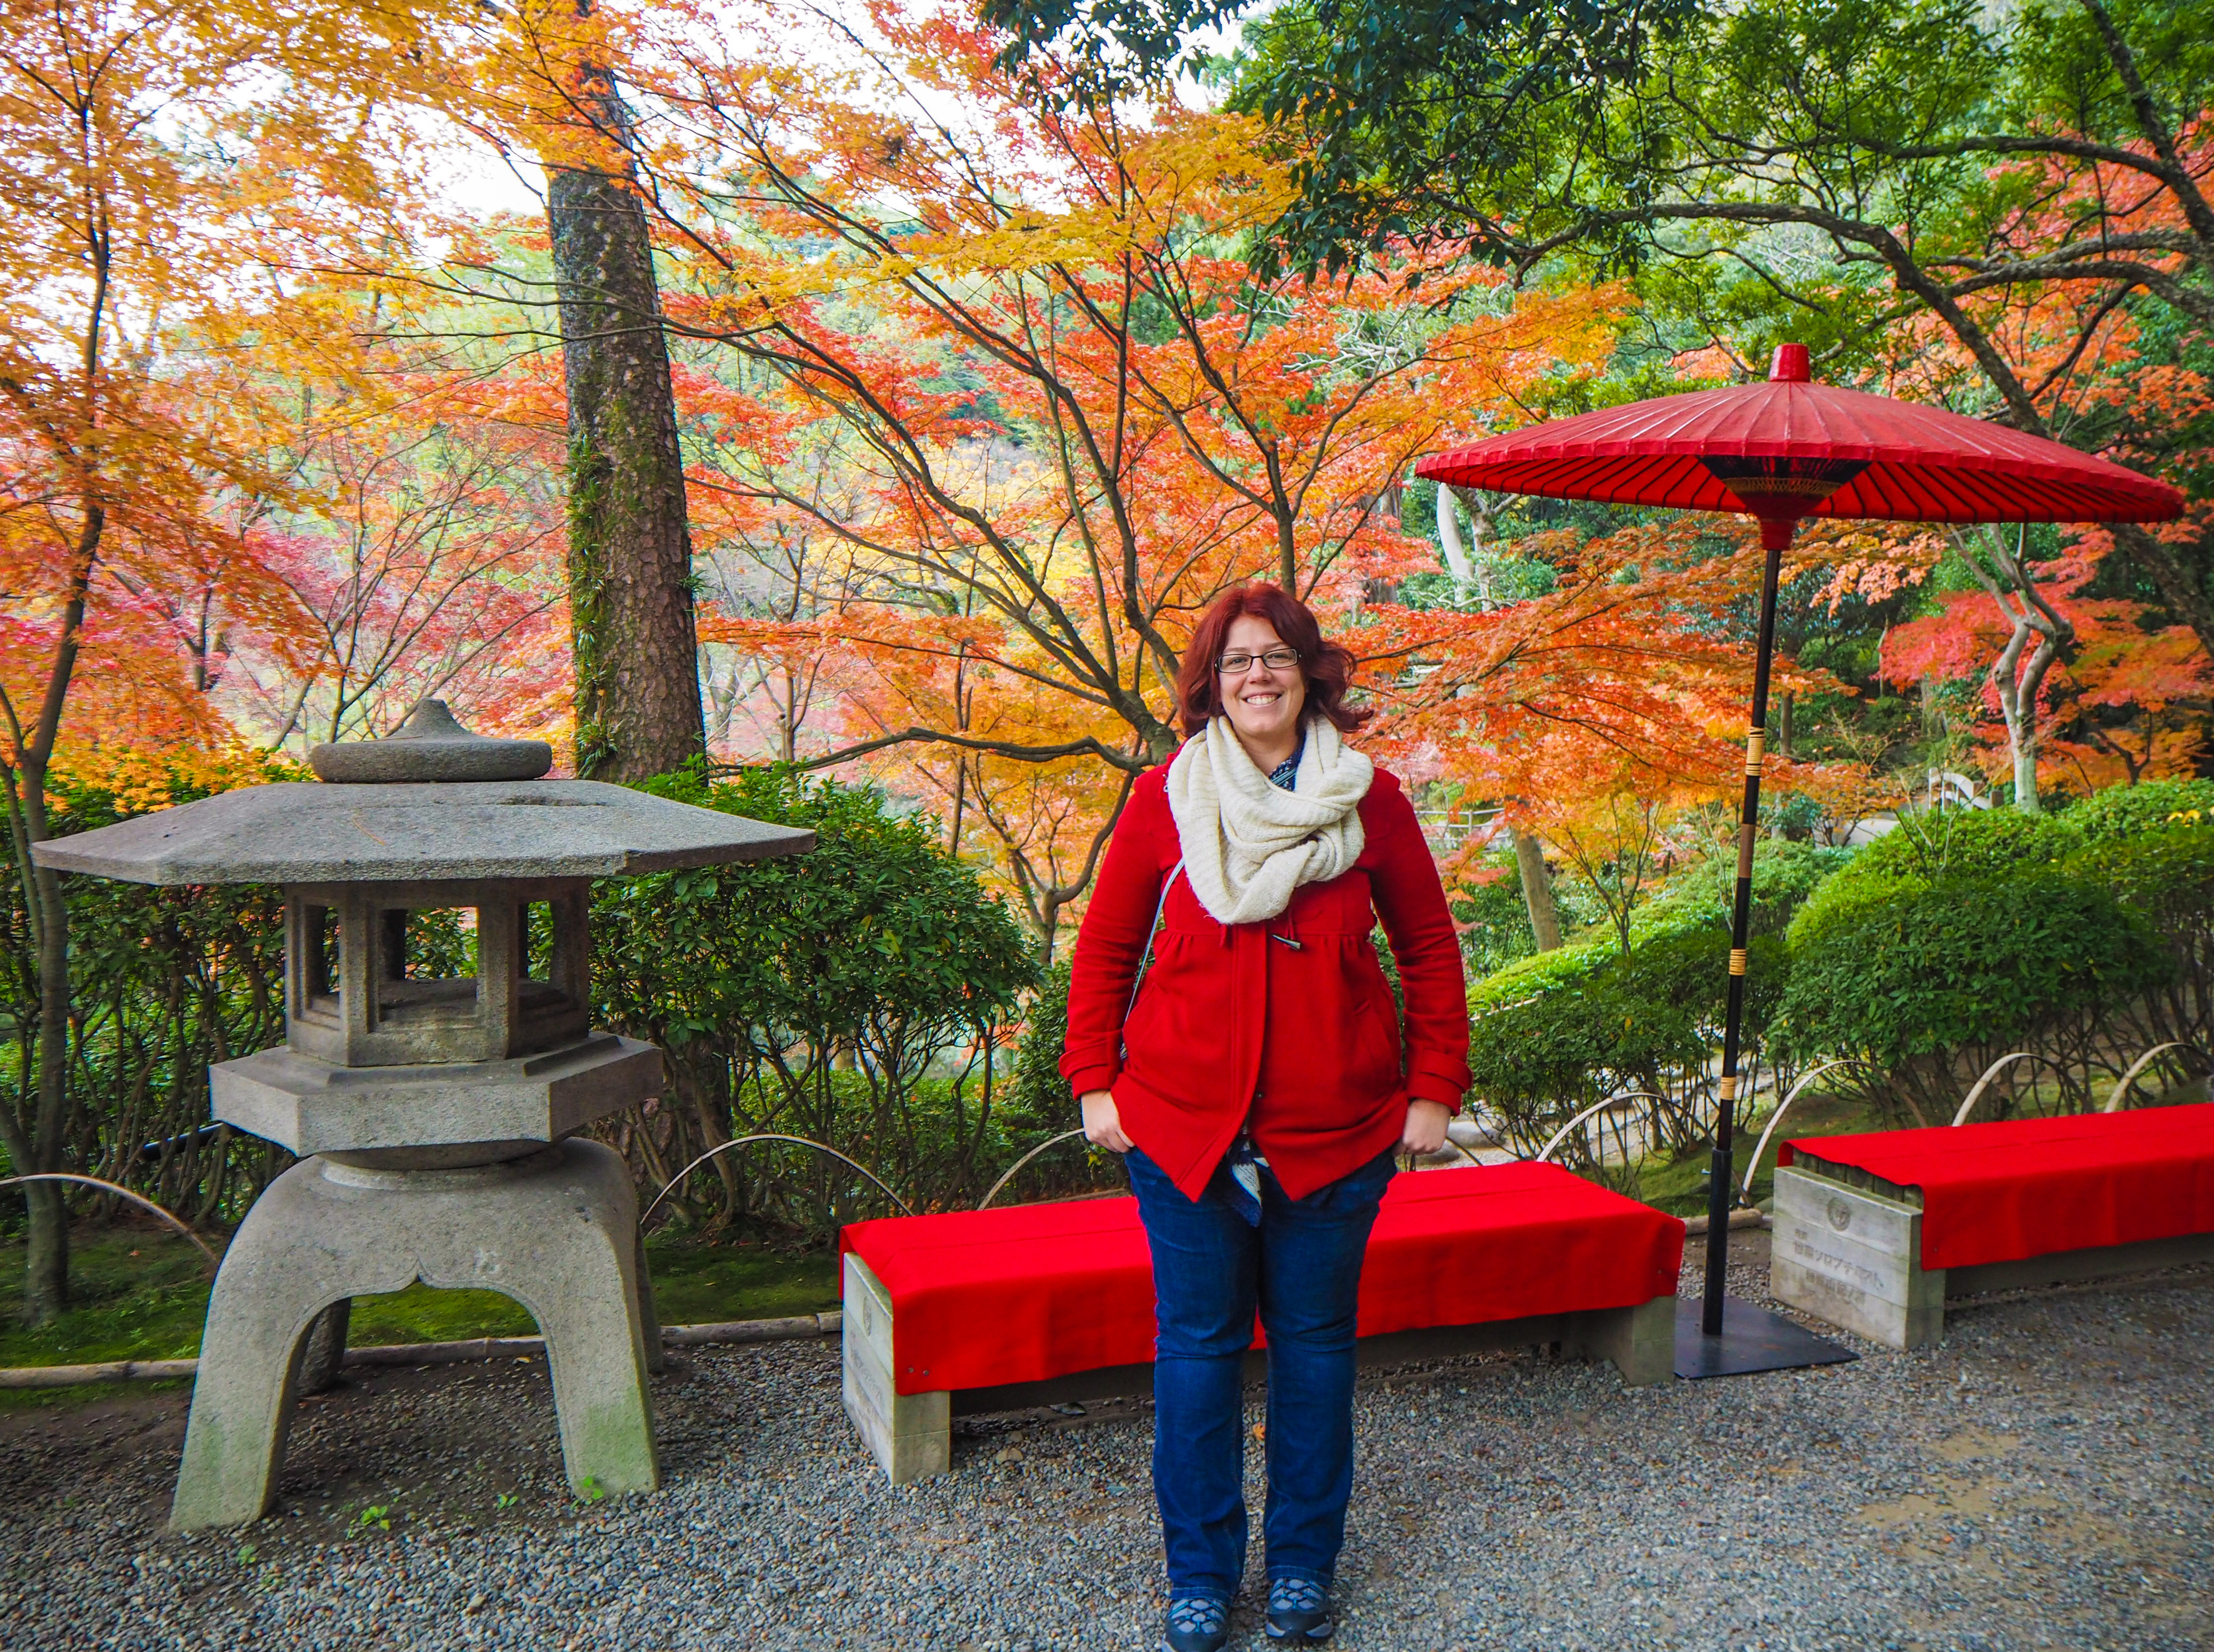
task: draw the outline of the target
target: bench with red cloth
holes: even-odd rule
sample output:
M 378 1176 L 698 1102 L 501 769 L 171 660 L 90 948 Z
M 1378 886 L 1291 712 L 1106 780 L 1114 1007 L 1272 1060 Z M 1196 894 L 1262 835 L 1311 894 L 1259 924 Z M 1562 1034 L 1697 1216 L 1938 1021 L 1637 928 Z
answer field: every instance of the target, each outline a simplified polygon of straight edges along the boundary
M 2214 1257 L 2214 1105 L 2199 1104 L 1791 1140 L 1778 1153 L 1771 1260 L 1771 1294 L 1844 1328 L 1899 1348 L 1911 1348 L 1941 1339 L 1946 1300 L 1994 1290 L 2125 1275 Z
M 1120 1196 L 867 1221 L 844 1229 L 844 1392 L 847 1410 L 894 1484 L 947 1471 L 952 1416 L 1149 1392 L 1155 1313 L 1149 1253 L 1134 1198 Z M 1486 1349 L 1550 1343 L 1613 1362 L 1630 1384 L 1658 1382 L 1672 1374 L 1675 1288 L 1684 1239 L 1683 1222 L 1546 1164 L 1514 1164 L 1399 1175 L 1385 1195 L 1364 1263 L 1358 1324 L 1364 1363 L 1391 1362 Z

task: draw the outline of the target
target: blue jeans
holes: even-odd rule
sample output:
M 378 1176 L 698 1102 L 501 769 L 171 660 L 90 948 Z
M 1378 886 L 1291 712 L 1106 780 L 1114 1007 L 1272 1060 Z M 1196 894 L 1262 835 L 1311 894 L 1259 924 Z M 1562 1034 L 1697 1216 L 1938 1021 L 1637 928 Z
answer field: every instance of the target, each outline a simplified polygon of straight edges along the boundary
M 1267 1499 L 1263 1527 L 1267 1576 L 1330 1583 L 1342 1541 L 1352 1478 L 1352 1404 L 1358 1286 L 1370 1227 L 1395 1167 L 1391 1152 L 1304 1198 L 1292 1201 L 1263 1167 L 1259 1227 L 1237 1214 L 1220 1189 L 1230 1172 L 1221 1167 L 1200 1201 L 1189 1200 L 1141 1150 L 1125 1156 L 1150 1245 L 1157 1296 L 1154 1473 L 1171 1594 L 1232 1599 L 1242 1581 L 1248 1532 L 1243 1488 L 1242 1367 L 1257 1309 L 1268 1338 Z

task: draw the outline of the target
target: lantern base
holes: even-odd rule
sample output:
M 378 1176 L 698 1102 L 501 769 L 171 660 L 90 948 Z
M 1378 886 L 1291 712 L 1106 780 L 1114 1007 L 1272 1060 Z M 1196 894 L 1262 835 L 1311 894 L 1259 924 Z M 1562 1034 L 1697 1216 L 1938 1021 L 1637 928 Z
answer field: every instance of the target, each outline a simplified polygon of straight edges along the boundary
M 621 1156 L 596 1142 L 572 1138 L 507 1163 L 456 1170 L 359 1171 L 309 1159 L 282 1174 L 254 1205 L 227 1251 L 213 1288 L 169 1528 L 174 1531 L 248 1524 L 267 1512 L 279 1472 L 305 1344 L 313 1322 L 333 1303 L 352 1296 L 398 1291 L 419 1281 L 437 1288 L 488 1288 L 512 1297 L 532 1314 L 545 1338 L 567 1479 L 581 1496 L 653 1490 L 660 1480 L 647 1386 L 649 1334 L 657 1340 L 638 1237 L 635 1194 Z
M 561 1049 L 498 1061 L 347 1068 L 280 1046 L 210 1068 L 214 1117 L 247 1133 L 277 1142 L 297 1154 L 415 1152 L 492 1144 L 475 1162 L 511 1155 L 514 1144 L 557 1141 L 601 1117 L 641 1102 L 664 1088 L 660 1051 L 651 1044 L 601 1031 Z M 468 1155 L 448 1153 L 450 1163 L 471 1162 Z

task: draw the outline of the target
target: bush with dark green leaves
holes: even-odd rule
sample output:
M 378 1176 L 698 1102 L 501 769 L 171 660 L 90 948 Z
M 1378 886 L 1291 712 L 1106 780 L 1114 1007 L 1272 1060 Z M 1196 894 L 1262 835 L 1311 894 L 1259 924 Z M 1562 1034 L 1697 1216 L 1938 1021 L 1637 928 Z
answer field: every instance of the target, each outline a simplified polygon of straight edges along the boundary
M 2174 962 L 2148 920 L 2108 889 L 2016 853 L 2044 841 L 2033 817 L 2015 817 L 1955 841 L 1945 867 L 1936 873 L 1857 865 L 1820 890 L 1789 927 L 1790 975 L 1781 1012 L 1791 1046 L 1802 1061 L 1851 1056 L 1881 1076 L 1864 1087 L 1895 1123 L 1946 1123 L 1973 1077 L 2000 1055 L 2024 1046 L 2040 1050 L 2064 1076 L 2064 1105 L 2083 1105 L 2083 1083 L 2114 1015 L 2173 980 Z
M 646 1179 L 656 1184 L 707 1148 L 739 1135 L 773 1130 L 821 1141 L 870 1166 L 912 1204 L 944 1205 L 971 1201 L 1024 1143 L 1003 1132 L 994 1070 L 980 1052 L 1000 1043 L 1038 973 L 1033 946 L 1007 907 L 986 893 L 975 870 L 945 853 L 924 817 L 895 814 L 878 791 L 764 768 L 713 783 L 694 771 L 648 782 L 655 793 L 816 833 L 816 846 L 805 854 L 731 866 L 697 868 L 602 884 L 594 896 L 593 975 L 602 1024 L 664 1045 L 673 1086 L 639 1127 L 616 1133 Z M 727 1153 L 687 1180 L 682 1209 L 709 1227 L 745 1219 L 820 1238 L 854 1214 L 884 1209 L 883 1199 L 838 1161 L 804 1148 L 761 1144 Z
M 1757 842 L 1752 872 L 1751 933 L 1754 935 L 1781 934 L 1813 894 L 1855 859 L 1855 851 L 1783 838 L 1764 838 Z M 1711 853 L 1676 874 L 1661 894 L 1648 903 L 1645 922 L 1672 929 L 1700 925 L 1728 929 L 1731 919 L 1737 872 L 1735 847 L 1731 846 Z
M 272 886 L 162 888 L 71 875 L 61 880 L 70 915 L 69 1084 L 64 1168 L 125 1184 L 197 1221 L 234 1221 L 291 1158 L 265 1142 L 206 1127 L 208 1117 L 206 1067 L 282 1040 L 283 929 L 281 894 Z M 0 1105 L 21 1109 L 36 1079 L 40 975 L 17 863 L 0 856 Z M 53 825 L 64 836 L 114 823 L 134 811 L 100 779 L 58 775 L 51 788 Z M 181 777 L 172 777 L 168 801 L 190 802 L 205 792 Z M 109 1195 L 76 1194 L 76 1208 L 114 1208 Z M 283 764 L 271 763 L 269 779 L 291 778 Z M 4 1202 L 9 1221 L 23 1208 L 12 1196 Z M 14 1168 L 0 1151 L 0 1175 Z
M 2176 825 L 2214 825 L 2214 780 L 2150 780 L 2132 786 L 2106 788 L 2068 807 L 2053 818 L 2065 835 L 2083 845 L 2126 838 Z
M 2063 864 L 2070 876 L 2108 890 L 2144 919 L 2168 949 L 2173 968 L 2170 978 L 2117 1018 L 2114 1038 L 2117 1056 L 2125 1062 L 2160 1043 L 2181 1043 L 2174 1065 L 2183 1073 L 2202 1080 L 2214 1063 L 2214 823 L 2170 826 L 2111 837 L 2079 851 Z
M 1521 1151 L 1532 1152 L 1585 1109 L 1608 1097 L 1644 1092 L 1627 1111 L 1641 1147 L 1670 1158 L 1691 1151 L 1709 1135 L 1714 1103 L 1710 1058 L 1721 1040 L 1728 986 L 1728 933 L 1715 922 L 1693 921 L 1674 928 L 1649 927 L 1625 955 L 1610 934 L 1535 956 L 1479 982 L 1471 994 L 1472 1095 L 1501 1120 Z M 1789 960 L 1780 939 L 1764 934 L 1752 944 L 1744 1051 L 1748 1063 L 1758 1055 L 1785 982 Z M 1600 1169 L 1595 1153 L 1617 1144 L 1588 1133 L 1578 1133 L 1563 1146 L 1567 1161 L 1589 1171 Z

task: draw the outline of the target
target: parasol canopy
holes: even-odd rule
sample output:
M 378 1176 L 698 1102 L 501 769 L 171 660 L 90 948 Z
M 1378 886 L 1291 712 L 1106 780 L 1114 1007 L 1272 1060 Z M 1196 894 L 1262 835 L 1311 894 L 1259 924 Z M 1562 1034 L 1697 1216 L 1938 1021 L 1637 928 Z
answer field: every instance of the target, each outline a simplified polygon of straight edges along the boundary
M 1696 1318 L 1679 1318 L 1676 1371 L 1686 1378 L 1789 1367 L 1854 1357 L 1768 1312 L 1740 1301 L 1725 1312 L 1732 1160 L 1749 947 L 1752 875 L 1782 554 L 1806 517 L 1954 523 L 2169 520 L 2182 513 L 2183 497 L 2173 487 L 2051 441 L 1935 408 L 1813 383 L 1804 345 L 1778 346 L 1767 382 L 1652 399 L 1514 431 L 1419 462 L 1415 474 L 1445 486 L 1752 516 L 1759 520 L 1764 560 L 1747 739 L 1716 1124 L 1710 1171 L 1705 1292 Z
M 1953 523 L 2167 520 L 2181 514 L 2182 495 L 2165 484 L 2053 442 L 1941 409 L 1812 382 L 1806 346 L 1783 345 L 1767 382 L 1655 398 L 1531 426 L 1420 461 L 1415 474 L 1453 486 L 1790 519 L 1808 517 Z

